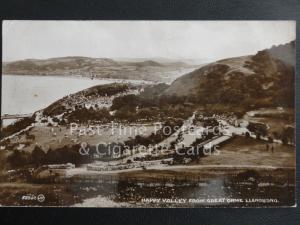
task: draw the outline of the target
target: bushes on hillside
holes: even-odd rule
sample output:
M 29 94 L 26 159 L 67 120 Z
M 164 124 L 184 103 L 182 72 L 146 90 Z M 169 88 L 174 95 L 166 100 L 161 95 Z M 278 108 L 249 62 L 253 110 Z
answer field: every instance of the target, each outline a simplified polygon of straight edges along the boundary
M 126 95 L 114 98 L 112 103 L 111 110 L 117 110 L 123 107 L 133 108 L 139 105 L 140 101 L 140 98 L 137 96 L 132 94 L 130 95 Z
M 145 137 L 138 135 L 133 139 L 128 140 L 124 142 L 126 146 L 132 147 L 140 145 L 145 146 L 154 145 L 159 143 L 179 129 L 183 124 L 183 120 L 179 119 L 173 119 L 171 120 L 167 120 L 162 126 L 162 128 L 155 133 L 153 133 L 150 135 L 146 137 Z
M 29 157 L 30 157 L 29 153 L 23 152 L 25 151 L 14 150 L 12 154 L 8 156 L 7 160 L 13 169 L 14 168 L 18 168 L 26 165 L 29 164 L 30 160 Z
M 20 130 L 24 129 L 29 126 L 36 121 L 34 119 L 33 117 L 27 118 L 27 117 L 16 121 L 15 123 L 11 124 L 6 127 L 3 128 L 1 132 L 1 138 L 7 137 L 15 133 L 20 131 Z
M 82 108 L 78 108 L 67 115 L 66 118 L 69 122 L 79 122 L 84 123 L 89 121 L 90 120 L 96 120 L 100 121 L 105 122 L 109 121 L 111 118 L 111 116 L 106 108 L 103 108 L 99 110 L 94 110 L 93 108 L 87 109 L 84 107 Z

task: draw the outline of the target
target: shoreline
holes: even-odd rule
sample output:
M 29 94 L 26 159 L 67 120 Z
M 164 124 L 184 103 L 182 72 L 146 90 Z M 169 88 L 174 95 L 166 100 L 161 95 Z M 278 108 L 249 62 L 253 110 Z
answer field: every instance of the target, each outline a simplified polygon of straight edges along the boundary
M 33 77 L 47 77 L 64 78 L 78 79 L 85 80 L 101 80 L 114 81 L 119 82 L 117 81 L 123 82 L 121 81 L 132 82 L 143 83 L 148 84 L 152 84 L 157 82 L 158 81 L 145 80 L 141 80 L 137 79 L 137 80 L 130 79 L 112 78 L 108 78 L 102 77 L 104 78 L 98 78 L 96 77 L 92 79 L 91 78 L 87 76 L 75 75 L 56 75 L 52 74 L 50 75 L 46 75 L 24 74 L 4 74 L 4 73 L 0 76 L 10 76 Z M 165 82 L 160 82 L 163 83 Z
M 3 83 L 3 77 L 11 77 L 6 79 L 13 79 L 11 80 L 17 79 L 16 76 L 24 78 L 33 79 L 45 78 L 45 79 L 49 78 L 68 79 L 66 80 L 80 81 L 80 80 L 88 82 L 95 82 L 95 84 L 87 85 L 89 87 L 81 88 L 80 90 L 73 92 L 75 91 L 70 90 L 69 94 L 73 94 L 83 90 L 87 88 L 90 88 L 94 86 L 107 84 L 112 83 L 130 83 L 139 85 L 140 84 L 153 84 L 155 83 L 151 81 L 141 80 L 117 79 L 107 78 L 100 78 L 102 79 L 97 78 L 91 79 L 87 77 L 81 76 L 56 75 L 24 75 L 6 74 L 2 74 L 1 79 Z M 63 96 L 57 98 L 48 103 L 45 107 L 40 107 L 29 112 L 29 110 L 22 112 L 23 111 L 13 112 L 10 108 L 6 109 L 4 103 L 2 106 L 1 112 L 1 116 L 5 115 L 6 114 L 14 114 L 33 113 L 37 111 L 41 110 L 56 101 L 57 101 L 67 95 L 63 95 Z M 41 101 L 38 99 L 34 99 L 34 97 L 31 97 L 33 102 L 34 101 Z M 99 83 L 103 81 L 103 84 Z M 70 87 L 75 87 L 74 85 Z M 73 88 L 68 88 L 71 89 L 75 89 Z M 58 82 L 60 82 L 59 79 Z M 37 104 L 40 105 L 40 103 Z

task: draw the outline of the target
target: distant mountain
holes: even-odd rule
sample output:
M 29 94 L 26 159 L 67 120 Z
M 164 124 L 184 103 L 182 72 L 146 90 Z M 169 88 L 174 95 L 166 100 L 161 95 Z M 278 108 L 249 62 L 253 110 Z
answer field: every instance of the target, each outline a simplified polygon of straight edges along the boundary
M 44 59 L 29 59 L 11 62 L 4 62 L 2 65 L 3 74 L 24 75 L 53 75 L 60 76 L 64 75 L 69 76 L 78 76 L 98 78 L 129 79 L 139 80 L 162 81 L 171 79 L 175 76 L 178 77 L 178 73 L 183 69 L 191 67 L 183 62 L 174 61 L 166 63 L 162 63 L 152 60 L 122 61 L 118 61 L 107 58 L 93 58 L 77 56 L 70 56 L 68 57 L 64 57 Z
M 150 61 L 154 61 L 161 64 L 166 66 L 176 64 L 180 64 L 185 66 L 189 66 L 193 65 L 194 66 L 198 65 L 202 65 L 205 63 L 213 61 L 207 58 L 192 59 L 188 58 L 173 58 L 155 57 L 151 57 L 149 58 L 112 58 L 116 61 L 121 62 L 139 62 Z
M 129 62 L 126 64 L 140 67 L 150 67 L 148 66 L 155 67 L 160 67 L 164 66 L 164 65 L 152 60 L 145 60 L 147 61 L 137 62 Z
M 168 95 L 184 96 L 195 99 L 200 103 L 207 104 L 215 104 L 240 105 L 257 107 L 278 106 L 293 106 L 294 102 L 294 82 L 295 60 L 295 41 L 284 45 L 274 46 L 272 48 L 261 51 L 254 55 L 226 59 L 217 61 L 206 65 L 176 79 L 163 94 Z
M 163 64 L 169 66 L 183 67 L 187 67 L 190 65 L 184 62 L 179 61 L 175 61 L 173 62 L 167 62 Z
M 9 74 L 13 72 L 18 74 L 22 73 L 29 74 L 38 74 L 55 73 L 55 71 L 66 71 L 82 69 L 86 69 L 86 70 L 101 66 L 101 67 L 110 66 L 118 66 L 118 63 L 111 59 L 105 58 L 93 58 L 73 56 L 71 57 L 50 58 L 45 60 L 33 59 L 29 59 L 17 61 L 12 62 L 3 64 L 3 73 L 7 73 Z

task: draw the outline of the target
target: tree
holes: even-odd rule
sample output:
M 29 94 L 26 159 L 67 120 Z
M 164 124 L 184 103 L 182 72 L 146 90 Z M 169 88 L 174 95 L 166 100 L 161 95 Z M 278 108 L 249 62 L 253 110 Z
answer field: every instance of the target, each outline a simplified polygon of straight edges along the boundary
M 45 153 L 40 147 L 36 146 L 32 152 L 30 158 L 31 158 L 30 162 L 37 166 L 41 165 L 44 162 L 45 158 L 46 153 L 45 155 Z
M 130 95 L 126 95 L 114 98 L 111 108 L 111 110 L 117 110 L 124 107 L 132 108 L 136 107 L 139 103 L 139 97 L 135 95 L 131 94 Z
M 151 118 L 153 114 L 151 110 L 146 108 L 144 109 L 139 110 L 137 114 L 138 118 L 146 119 L 150 119 Z
M 8 158 L 7 159 L 11 166 L 11 167 L 16 168 L 24 166 L 28 163 L 28 153 L 27 155 L 24 151 L 14 150 L 12 154 L 8 156 Z
M 45 159 L 45 163 L 49 164 L 58 163 L 59 161 L 59 156 L 57 151 L 55 150 L 49 149 L 46 154 Z

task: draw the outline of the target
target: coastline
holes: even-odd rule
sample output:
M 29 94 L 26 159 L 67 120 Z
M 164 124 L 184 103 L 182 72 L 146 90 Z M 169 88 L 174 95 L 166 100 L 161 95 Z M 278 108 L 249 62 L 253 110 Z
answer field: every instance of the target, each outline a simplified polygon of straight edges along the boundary
M 60 99 L 69 94 L 73 94 L 85 89 L 98 85 L 113 83 L 122 83 L 145 84 L 153 84 L 154 82 L 142 80 L 113 79 L 108 78 L 98 79 L 92 79 L 82 76 L 69 76 L 65 75 L 57 76 L 50 75 L 45 76 L 41 75 L 22 75 L 6 74 L 2 74 L 1 78 L 3 87 L 4 88 L 2 97 L 4 101 L 9 98 L 18 99 L 22 98 L 24 100 L 16 102 L 2 102 L 1 115 L 8 114 L 32 113 L 42 109 L 48 106 L 54 102 Z M 23 88 L 24 82 L 15 77 L 23 78 L 25 80 L 29 79 L 28 83 L 29 82 L 31 86 L 25 89 Z M 52 87 L 45 87 L 43 83 L 52 83 Z M 32 110 L 26 108 L 33 105 L 35 105 Z M 10 79 L 6 84 L 4 78 Z M 43 79 L 50 79 L 50 81 L 46 80 L 43 82 Z M 14 88 L 12 90 L 12 84 Z M 25 90 L 26 94 L 24 96 Z M 84 83 L 79 82 L 83 81 Z M 5 92 L 5 88 L 7 89 Z
M 5 73 L 1 74 L 1 79 L 3 75 L 4 76 L 11 76 L 30 77 L 46 77 L 65 78 L 77 79 L 86 80 L 93 80 L 112 81 L 116 81 L 116 83 L 121 82 L 129 82 L 142 83 L 149 84 L 156 83 L 155 81 L 147 80 L 142 80 L 136 79 L 138 80 L 128 79 L 124 79 L 118 78 L 120 79 L 110 78 L 98 78 L 96 77 L 92 79 L 86 76 L 76 75 L 56 75 L 52 74 L 50 75 L 46 75 L 26 74 L 3 74 Z

